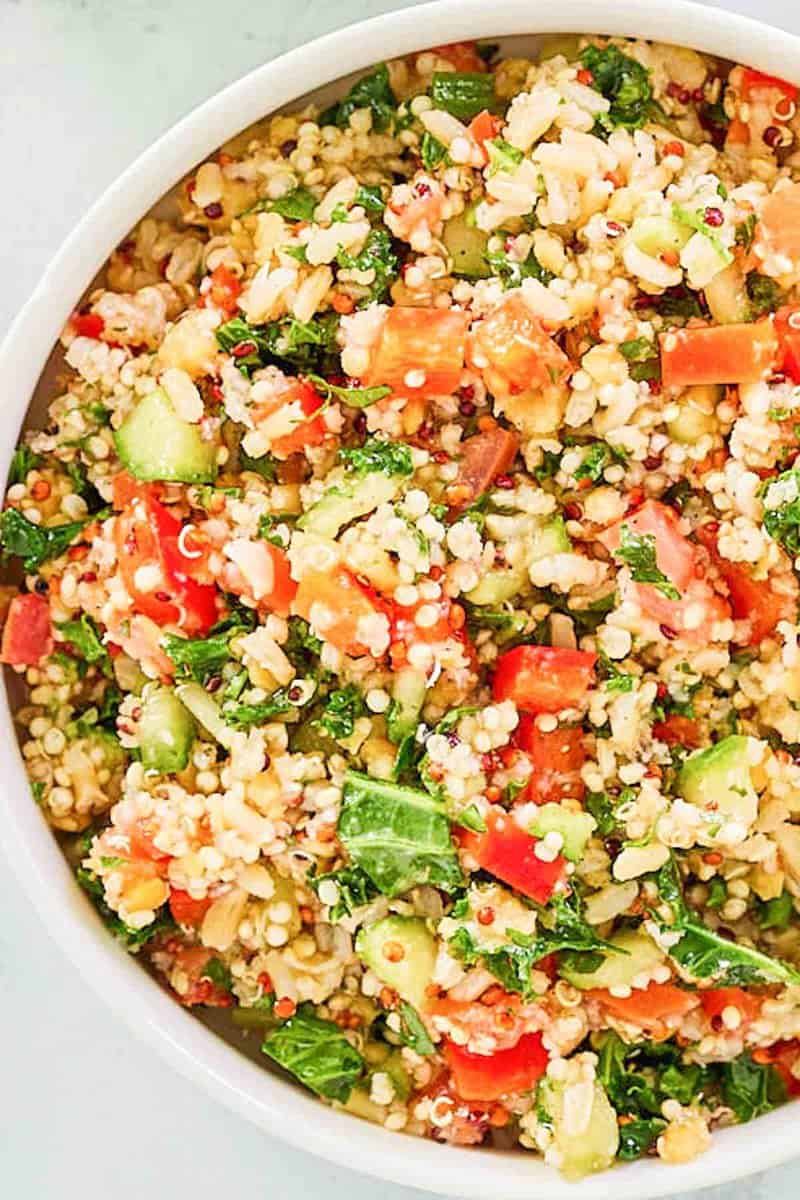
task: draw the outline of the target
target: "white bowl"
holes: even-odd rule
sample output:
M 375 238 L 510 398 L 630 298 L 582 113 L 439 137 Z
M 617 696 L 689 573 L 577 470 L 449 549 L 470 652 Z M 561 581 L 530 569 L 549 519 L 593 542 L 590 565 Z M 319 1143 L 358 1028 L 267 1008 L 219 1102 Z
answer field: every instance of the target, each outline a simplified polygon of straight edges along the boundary
M 0 772 L 6 782 L 0 802 L 0 832 L 9 861 L 52 936 L 98 993 L 167 1059 L 230 1108 L 294 1146 L 372 1175 L 443 1194 L 486 1200 L 500 1195 L 506 1200 L 586 1200 L 614 1194 L 619 1200 L 638 1200 L 721 1183 L 770 1167 L 798 1154 L 797 1108 L 788 1105 L 749 1125 L 716 1133 L 711 1150 L 694 1162 L 674 1168 L 649 1159 L 570 1185 L 531 1155 L 449 1147 L 416 1138 L 405 1138 L 331 1109 L 235 1049 L 174 1003 L 133 959 L 114 943 L 75 883 L 56 842 L 32 801 L 6 697 L 0 710 Z M 95 204 L 62 248 L 0 348 L 0 371 L 7 414 L 0 437 L 0 479 L 4 477 L 33 393 L 65 319 L 107 257 L 130 229 L 184 174 L 226 140 L 262 116 L 323 85 L 388 58 L 446 42 L 559 32 L 633 35 L 679 43 L 745 63 L 781 77 L 800 80 L 800 38 L 739 16 L 677 0 L 562 0 L 557 4 L 531 0 L 441 0 L 372 19 L 322 38 L 256 70 L 195 110 L 145 152 Z

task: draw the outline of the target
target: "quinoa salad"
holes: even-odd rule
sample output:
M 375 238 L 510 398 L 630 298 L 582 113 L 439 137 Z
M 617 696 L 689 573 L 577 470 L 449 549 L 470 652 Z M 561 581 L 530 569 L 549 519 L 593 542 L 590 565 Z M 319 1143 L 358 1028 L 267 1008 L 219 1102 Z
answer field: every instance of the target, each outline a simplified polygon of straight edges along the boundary
M 107 927 L 182 1006 L 226 1008 L 244 1043 L 329 1103 L 386 1128 L 461 1146 L 490 1145 L 537 1155 L 572 1179 L 647 1155 L 682 1164 L 707 1149 L 715 1129 L 751 1120 L 800 1093 L 800 265 L 800 118 L 794 84 L 683 48 L 628 39 L 547 38 L 538 61 L 501 57 L 493 46 L 458 43 L 375 66 L 332 105 L 264 119 L 203 164 L 176 189 L 171 219 L 144 218 L 63 329 L 64 368 L 43 429 L 26 433 L 13 458 L 0 530 L 4 559 L 2 658 L 25 689 L 16 716 L 33 795 Z

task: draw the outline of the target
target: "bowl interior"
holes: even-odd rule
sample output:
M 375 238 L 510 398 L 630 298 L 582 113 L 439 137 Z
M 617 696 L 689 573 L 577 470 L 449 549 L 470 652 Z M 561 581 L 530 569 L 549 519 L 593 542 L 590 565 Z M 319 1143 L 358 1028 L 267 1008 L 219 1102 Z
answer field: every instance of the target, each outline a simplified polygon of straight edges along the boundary
M 186 1072 L 207 1085 L 212 1076 L 216 1091 L 232 1107 L 290 1141 L 348 1165 L 442 1193 L 490 1197 L 502 1190 L 507 1198 L 529 1196 L 533 1188 L 544 1198 L 606 1196 L 610 1190 L 632 1200 L 716 1183 L 789 1157 L 793 1151 L 785 1114 L 775 1113 L 759 1120 L 758 1133 L 725 1131 L 717 1136 L 713 1173 L 708 1171 L 709 1155 L 697 1166 L 666 1169 L 656 1163 L 640 1162 L 577 1185 L 568 1185 L 530 1156 L 496 1150 L 469 1152 L 398 1137 L 346 1115 L 327 1111 L 292 1082 L 277 1082 L 277 1070 L 260 1054 L 257 1036 L 239 1031 L 224 1013 L 212 1009 L 199 1016 L 178 1009 L 140 967 L 113 944 L 99 918 L 72 880 L 22 785 L 20 758 L 8 761 L 14 795 L 5 798 L 17 824 L 9 845 L 21 877 L 31 891 L 35 886 L 57 890 L 61 912 L 49 904 L 53 936 L 61 934 L 90 981 L 97 985 L 107 971 L 114 976 L 112 991 L 141 1031 Z M 603 30 L 603 26 L 685 43 L 714 52 L 716 37 L 707 12 L 691 5 L 675 4 L 675 21 L 659 15 L 657 2 L 618 0 L 600 21 L 590 16 L 591 0 L 567 6 L 583 15 L 568 21 L 568 32 Z M 22 428 L 39 428 L 64 368 L 62 349 L 57 343 L 50 351 L 33 390 Z M 502 56 L 534 57 L 542 35 L 489 37 L 487 15 L 481 17 L 480 39 L 498 41 Z M 515 12 L 504 24 L 517 28 L 536 23 L 554 33 L 555 15 L 543 18 L 538 5 L 513 2 L 497 5 L 506 13 Z M 323 87 L 306 92 L 282 108 L 295 109 L 312 102 L 323 105 L 346 90 L 349 81 L 363 73 L 363 67 Z M 795 62 L 794 77 L 800 77 L 800 54 L 787 36 L 773 31 L 757 40 L 757 65 L 768 68 L 767 49 L 782 40 L 780 58 Z M 727 29 L 719 51 L 732 54 L 738 18 L 718 14 L 720 25 Z M 417 9 L 420 49 L 432 42 L 424 31 L 423 14 L 448 8 L 458 26 L 454 3 Z M 163 216 L 175 212 L 176 183 L 148 211 Z M 68 304 L 74 307 L 96 284 L 97 274 L 86 287 L 78 276 Z M 9 702 L 12 712 L 20 697 L 19 679 L 6 671 Z M 742 1154 L 741 1139 L 758 1137 L 759 1154 Z M 18 431 L 9 429 L 3 451 L 7 463 Z M 470 36 L 465 17 L 452 38 Z M 748 62 L 748 45 L 741 41 L 739 56 Z M 200 1024 L 214 1033 L 212 1039 L 197 1032 Z M 407 50 L 396 46 L 389 40 L 389 54 Z M 467 0 L 466 7 L 476 16 L 477 4 Z M 264 116 L 277 111 L 264 104 Z

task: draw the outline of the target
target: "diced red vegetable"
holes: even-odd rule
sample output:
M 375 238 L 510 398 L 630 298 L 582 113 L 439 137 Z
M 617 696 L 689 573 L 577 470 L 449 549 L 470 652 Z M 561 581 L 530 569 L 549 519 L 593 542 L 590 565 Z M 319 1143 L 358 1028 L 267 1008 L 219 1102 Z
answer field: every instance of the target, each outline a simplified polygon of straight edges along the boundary
M 525 645 L 513 649 L 498 657 L 493 683 L 493 697 L 499 701 L 511 699 L 521 710 L 532 713 L 555 713 L 579 704 L 592 684 L 596 654 L 567 648 Z
M 219 264 L 210 275 L 211 284 L 208 294 L 213 305 L 222 310 L 229 318 L 236 312 L 238 298 L 242 291 L 242 283 L 229 267 L 224 264 Z
M 509 1094 L 531 1090 L 546 1071 L 549 1058 L 540 1033 L 530 1033 L 522 1036 L 514 1047 L 489 1055 L 475 1054 L 449 1041 L 445 1042 L 444 1053 L 452 1074 L 454 1090 L 465 1101 L 492 1101 Z
M 564 385 L 573 368 L 568 357 L 545 331 L 539 318 L 534 315 L 517 289 L 475 327 L 471 335 L 468 355 L 471 365 L 482 374 L 491 392 L 500 396 Z
M 362 381 L 363 386 L 388 386 L 401 395 L 424 397 L 453 394 L 459 386 L 464 365 L 467 329 L 470 319 L 469 314 L 455 310 L 396 307 L 390 309 L 386 316 L 379 341 Z
M 693 749 L 699 748 L 702 743 L 702 735 L 699 723 L 691 718 L 674 713 L 666 716 L 663 721 L 657 722 L 653 725 L 653 737 L 669 745 L 678 745 Z
M 129 856 L 132 861 L 141 862 L 146 861 L 164 866 L 172 856 L 157 847 L 154 841 L 157 831 L 157 826 L 152 820 L 149 824 L 142 821 L 137 821 L 126 830 L 129 841 Z
M 49 602 L 47 598 L 34 593 L 16 595 L 11 601 L 3 628 L 2 645 L 0 659 L 3 663 L 13 666 L 35 666 L 52 652 L 54 644 Z
M 671 330 L 660 335 L 662 381 L 665 388 L 677 388 L 699 384 L 725 384 L 757 382 L 769 376 L 779 360 L 778 338 L 771 318 L 748 324 L 733 324 Z
M 169 898 L 169 906 L 172 915 L 177 924 L 194 928 L 199 927 L 206 913 L 213 902 L 211 898 L 197 899 L 192 898 L 187 892 L 177 889 L 172 889 Z
M 484 72 L 488 70 L 487 64 L 477 51 L 475 42 L 467 41 L 441 45 L 433 48 L 430 53 L 444 59 L 452 65 L 457 72 L 471 73 Z
M 256 425 L 266 424 L 268 429 L 272 418 L 282 410 L 291 407 L 291 431 L 270 436 L 270 449 L 273 456 L 283 461 L 294 454 L 320 444 L 325 438 L 327 431 L 323 416 L 317 414 L 324 404 L 324 399 L 309 382 L 295 378 L 286 389 L 269 397 L 255 408 L 253 414 Z
M 778 368 L 789 377 L 793 383 L 800 383 L 800 308 L 793 306 L 784 306 L 775 313 L 775 326 L 781 345 L 781 360 Z M 799 201 L 797 220 L 800 221 L 800 203 Z M 800 252 L 800 242 L 797 250 Z
M 586 756 L 583 731 L 579 726 L 562 726 L 552 731 L 545 732 L 539 729 L 533 716 L 524 712 L 514 733 L 514 744 L 530 757 L 533 771 L 524 797 L 538 804 L 558 802 L 568 797 L 582 800 L 585 793 L 585 787 L 581 775 Z
M 751 68 L 743 68 L 740 89 L 741 94 L 744 99 L 751 99 L 754 93 L 764 91 L 777 91 L 790 100 L 796 100 L 798 92 L 797 86 L 793 84 L 774 76 L 766 74 Z
M 773 633 L 779 620 L 794 622 L 797 616 L 797 596 L 775 591 L 769 579 L 755 580 L 746 564 L 727 559 L 717 551 L 716 531 L 701 525 L 697 532 L 698 539 L 709 551 L 723 579 L 728 587 L 733 615 L 737 620 L 748 620 L 750 627 L 750 634 L 744 645 L 757 645 Z
M 187 946 L 179 948 L 175 954 L 175 963 L 188 978 L 188 988 L 177 997 L 181 1004 L 188 1007 L 199 1005 L 213 1007 L 231 1007 L 234 1002 L 231 993 L 220 987 L 203 974 L 209 963 L 215 956 L 214 951 L 201 946 Z
M 297 591 L 297 583 L 291 578 L 291 565 L 286 551 L 272 543 L 266 542 L 267 551 L 272 561 L 273 575 L 273 586 L 271 592 L 260 601 L 260 605 L 282 617 L 288 616 L 291 608 L 291 604 Z
M 781 1076 L 789 1097 L 795 1097 L 800 1095 L 800 1073 L 797 1068 L 800 1061 L 800 1041 L 796 1039 L 779 1042 L 763 1050 L 755 1050 L 754 1055 L 755 1061 L 771 1063 Z
M 519 445 L 519 439 L 516 434 L 499 426 L 479 433 L 466 439 L 460 447 L 459 472 L 452 490 L 458 497 L 457 502 L 453 504 L 454 508 L 467 507 L 492 486 L 495 479 L 506 472 L 515 458 Z
M 696 548 L 680 530 L 677 514 L 668 506 L 653 500 L 649 500 L 634 513 L 627 515 L 602 533 L 599 539 L 613 554 L 620 547 L 623 525 L 627 526 L 630 533 L 640 537 L 651 536 L 655 539 L 656 566 L 681 595 L 677 600 L 669 598 L 651 584 L 633 583 L 640 608 L 644 614 L 674 635 L 680 634 L 690 640 L 701 641 L 708 637 L 710 624 L 730 616 L 727 604 L 700 575 Z
M 556 889 L 566 878 L 566 862 L 560 854 L 552 861 L 541 860 L 535 853 L 538 840 L 526 831 L 508 814 L 498 807 L 493 805 L 486 816 L 487 830 L 479 835 L 472 852 L 481 867 L 516 890 L 541 904 L 547 903 Z
M 461 1035 L 460 1042 L 475 1041 L 492 1044 L 498 1050 L 508 1049 L 516 1045 L 524 1031 L 524 1022 L 520 1015 L 521 999 L 519 995 L 506 992 L 499 984 L 491 984 L 478 999 L 470 1001 L 456 1000 L 449 995 L 432 997 L 426 1004 L 425 1011 L 430 1018 L 446 1018 L 448 1032 L 457 1031 Z
M 487 110 L 482 110 L 470 123 L 468 128 L 471 138 L 482 150 L 484 164 L 489 161 L 489 156 L 485 146 L 486 141 L 491 140 L 498 136 L 503 126 L 502 119 L 492 114 Z
M 197 570 L 197 562 L 181 548 L 182 521 L 157 499 L 157 488 L 152 485 L 132 485 L 124 475 L 114 480 L 114 503 L 128 498 L 128 506 L 116 518 L 114 533 L 120 573 L 135 610 L 159 624 L 177 624 L 188 634 L 203 636 L 218 618 L 217 588 L 211 584 L 198 583 L 192 576 Z
M 100 314 L 89 312 L 87 313 L 74 313 L 70 319 L 70 323 L 76 335 L 94 339 L 99 339 L 104 331 L 106 323 Z
M 593 989 L 584 993 L 584 997 L 596 1000 L 611 1014 L 615 1017 L 650 1030 L 657 1029 L 667 1018 L 680 1017 L 699 1005 L 698 995 L 671 984 L 651 982 L 646 989 L 633 989 L 628 997 L 623 998 L 615 996 L 605 989 Z
M 751 994 L 739 987 L 726 987 L 707 990 L 699 993 L 701 1004 L 705 1013 L 712 1022 L 722 1022 L 722 1014 L 727 1007 L 737 1010 L 740 1015 L 742 1025 L 749 1024 L 759 1016 L 761 1009 L 763 998 Z
M 679 591 L 683 592 L 695 575 L 695 551 L 688 539 L 682 533 L 679 526 L 679 519 L 674 509 L 658 501 L 648 500 L 636 511 L 627 515 L 606 530 L 599 539 L 611 553 L 616 553 L 620 545 L 623 525 L 632 534 L 639 537 L 652 536 L 655 540 L 656 565 Z
M 345 653 L 352 655 L 362 655 L 371 651 L 364 642 L 359 623 L 381 614 L 388 616 L 387 607 L 373 591 L 359 583 L 351 573 L 340 567 L 330 572 L 307 571 L 298 585 L 292 606 L 293 612 L 309 621 L 315 633 Z

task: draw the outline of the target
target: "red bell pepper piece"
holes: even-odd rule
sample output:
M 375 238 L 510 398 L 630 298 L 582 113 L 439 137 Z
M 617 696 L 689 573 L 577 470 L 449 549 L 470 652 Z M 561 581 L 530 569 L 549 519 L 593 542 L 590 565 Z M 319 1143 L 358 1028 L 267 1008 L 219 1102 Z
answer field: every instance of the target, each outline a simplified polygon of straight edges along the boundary
M 498 701 L 510 699 L 522 710 L 533 713 L 554 713 L 566 708 L 574 707 L 581 702 L 592 683 L 596 654 L 567 648 L 525 645 L 509 651 L 499 657 L 493 682 L 493 696 Z
M 451 1071 L 454 1088 L 460 1098 L 467 1101 L 494 1101 L 505 1095 L 531 1090 L 546 1071 L 549 1056 L 543 1045 L 541 1033 L 523 1034 L 515 1046 L 490 1055 L 475 1054 L 449 1041 L 445 1043 L 444 1054 Z

